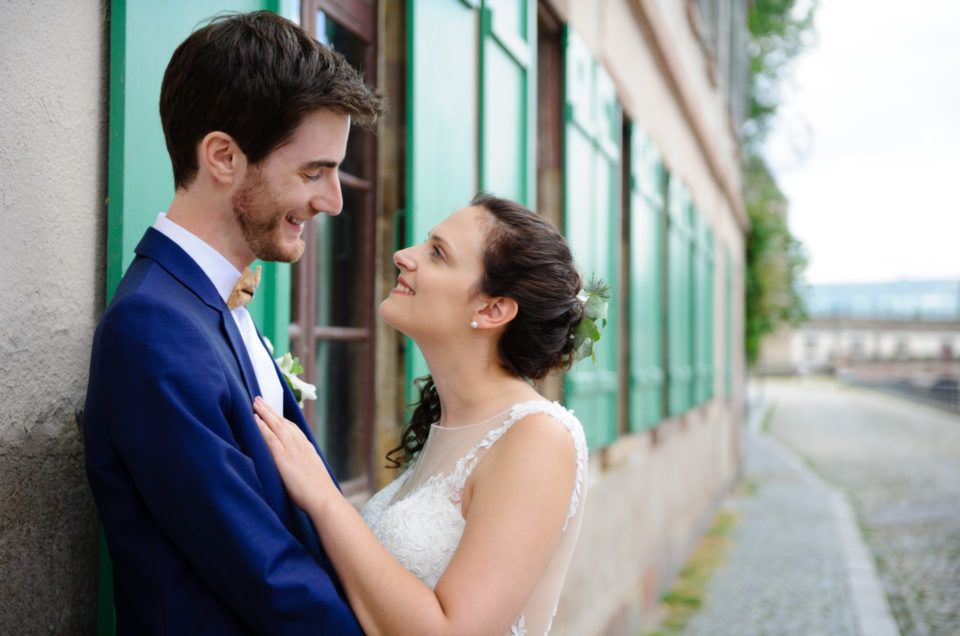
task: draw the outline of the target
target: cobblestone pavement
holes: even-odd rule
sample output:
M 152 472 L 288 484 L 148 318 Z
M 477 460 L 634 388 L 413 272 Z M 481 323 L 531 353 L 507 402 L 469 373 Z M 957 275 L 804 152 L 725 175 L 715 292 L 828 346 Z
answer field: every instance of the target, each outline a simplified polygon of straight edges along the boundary
M 764 435 L 747 433 L 744 440 L 744 486 L 728 499 L 726 506 L 742 516 L 730 537 L 731 547 L 722 566 L 709 583 L 706 603 L 686 627 L 685 634 L 718 636 L 785 635 L 851 635 L 859 633 L 847 576 L 844 548 L 834 500 L 837 496 L 784 449 Z
M 766 383 L 762 390 L 774 405 L 769 432 L 805 458 L 819 475 L 846 494 L 853 507 L 870 550 L 876 558 L 882 583 L 902 635 L 960 635 L 960 416 L 891 396 L 819 380 Z

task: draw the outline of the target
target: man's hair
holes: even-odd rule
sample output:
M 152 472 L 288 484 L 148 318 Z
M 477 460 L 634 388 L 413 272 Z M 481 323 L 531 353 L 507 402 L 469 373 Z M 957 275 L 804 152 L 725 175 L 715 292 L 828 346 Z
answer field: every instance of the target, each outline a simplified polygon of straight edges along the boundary
M 267 10 L 249 13 L 218 15 L 190 35 L 175 51 L 166 69 L 161 88 L 160 115 L 177 188 L 188 186 L 198 173 L 196 146 L 211 131 L 222 131 L 233 137 L 250 162 L 255 165 L 287 141 L 306 116 L 318 110 L 327 110 L 350 116 L 354 123 L 372 126 L 383 112 L 382 98 L 365 83 L 362 76 L 339 54 L 322 45 L 292 22 Z

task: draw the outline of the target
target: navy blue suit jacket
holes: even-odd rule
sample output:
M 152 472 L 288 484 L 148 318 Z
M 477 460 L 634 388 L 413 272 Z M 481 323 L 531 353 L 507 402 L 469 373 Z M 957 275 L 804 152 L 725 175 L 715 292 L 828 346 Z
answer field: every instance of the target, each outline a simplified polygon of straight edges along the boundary
M 117 626 L 119 634 L 362 634 L 308 517 L 291 502 L 253 417 L 252 401 L 260 392 L 250 359 L 234 320 L 219 293 L 197 264 L 174 242 L 152 228 L 147 231 L 95 333 L 83 427 L 87 473 L 113 560 Z M 285 415 L 314 440 L 292 394 L 283 379 Z

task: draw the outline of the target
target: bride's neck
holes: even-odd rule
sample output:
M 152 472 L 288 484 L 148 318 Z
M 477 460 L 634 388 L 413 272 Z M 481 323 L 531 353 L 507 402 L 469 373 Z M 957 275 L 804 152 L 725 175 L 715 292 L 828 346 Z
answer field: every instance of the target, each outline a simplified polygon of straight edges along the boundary
M 446 359 L 427 361 L 441 405 L 441 418 L 439 424 L 443 426 L 459 426 L 481 421 L 506 409 L 518 401 L 535 399 L 540 396 L 533 387 L 524 380 L 503 370 L 496 360 L 487 359 L 483 362 L 476 360 L 471 362 Z

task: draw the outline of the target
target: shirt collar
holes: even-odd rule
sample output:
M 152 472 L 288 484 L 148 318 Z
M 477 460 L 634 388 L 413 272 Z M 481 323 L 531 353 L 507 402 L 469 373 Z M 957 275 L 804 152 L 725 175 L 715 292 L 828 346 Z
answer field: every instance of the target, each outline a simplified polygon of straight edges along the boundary
M 166 213 L 160 212 L 153 227 L 173 241 L 191 257 L 212 282 L 225 303 L 241 274 L 225 257 L 207 243 L 186 229 L 166 217 Z

